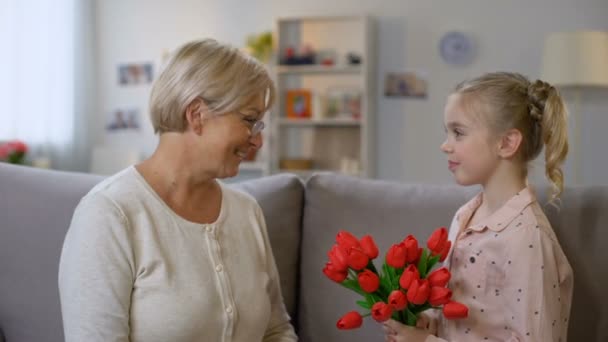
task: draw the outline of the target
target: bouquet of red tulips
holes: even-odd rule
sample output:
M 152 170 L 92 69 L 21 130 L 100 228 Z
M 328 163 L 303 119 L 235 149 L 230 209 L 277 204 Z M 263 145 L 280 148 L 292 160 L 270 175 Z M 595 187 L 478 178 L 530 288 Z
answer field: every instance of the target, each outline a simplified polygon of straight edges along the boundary
M 0 161 L 3 161 L 14 164 L 23 164 L 25 156 L 28 150 L 27 146 L 24 142 L 17 140 L 7 142 L 3 143 L 0 143 Z
M 447 284 L 451 276 L 447 268 L 443 267 L 433 270 L 438 263 L 444 261 L 451 247 L 451 242 L 447 238 L 447 231 L 444 226 L 434 231 L 427 242 L 428 249 L 419 247 L 416 237 L 409 235 L 399 243 L 391 246 L 387 253 L 381 271 L 377 270 L 372 260 L 378 257 L 379 251 L 372 237 L 367 235 L 360 239 L 346 231 L 341 231 L 337 234 L 336 243 L 328 253 L 329 259 L 322 272 L 330 279 L 364 297 L 356 303 L 368 312 L 362 315 L 357 311 L 351 311 L 338 320 L 337 325 L 338 329 L 353 329 L 361 326 L 363 317 L 371 315 L 374 320 L 383 322 L 391 318 L 410 326 L 415 326 L 419 314 L 428 309 L 442 309 L 444 317 L 448 319 L 466 318 L 469 309 L 464 305 L 451 300 L 452 293 Z

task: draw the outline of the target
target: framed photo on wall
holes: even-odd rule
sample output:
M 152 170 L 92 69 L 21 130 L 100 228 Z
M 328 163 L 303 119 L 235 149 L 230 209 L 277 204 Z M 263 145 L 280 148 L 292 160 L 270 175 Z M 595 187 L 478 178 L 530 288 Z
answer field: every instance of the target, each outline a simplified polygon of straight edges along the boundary
M 122 64 L 118 66 L 118 82 L 120 86 L 128 86 L 144 84 L 150 84 L 153 80 L 153 65 L 149 62 L 144 63 L 136 63 Z
M 292 89 L 286 91 L 286 114 L 288 118 L 311 118 L 312 115 L 311 100 L 312 95 L 310 90 L 304 89 Z
M 426 74 L 425 72 L 417 71 L 406 71 L 404 72 L 392 73 L 387 73 L 385 79 L 385 96 L 395 98 L 418 98 L 423 99 L 427 97 L 428 85 Z

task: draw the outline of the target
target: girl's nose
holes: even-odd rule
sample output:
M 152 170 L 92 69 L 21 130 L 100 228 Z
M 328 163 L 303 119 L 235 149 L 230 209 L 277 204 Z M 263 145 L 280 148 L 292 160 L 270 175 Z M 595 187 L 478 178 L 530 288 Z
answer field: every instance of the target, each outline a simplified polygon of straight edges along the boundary
M 445 153 L 449 153 L 450 151 L 449 145 L 448 144 L 448 140 L 446 139 L 440 146 L 441 151 Z

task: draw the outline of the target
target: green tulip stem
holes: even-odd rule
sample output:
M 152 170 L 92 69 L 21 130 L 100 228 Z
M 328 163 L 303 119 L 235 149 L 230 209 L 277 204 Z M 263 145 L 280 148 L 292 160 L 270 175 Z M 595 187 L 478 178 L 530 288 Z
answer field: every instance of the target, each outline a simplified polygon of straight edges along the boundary
M 379 274 L 376 268 L 371 259 L 370 259 L 367 267 L 373 272 L 378 275 L 379 275 Z

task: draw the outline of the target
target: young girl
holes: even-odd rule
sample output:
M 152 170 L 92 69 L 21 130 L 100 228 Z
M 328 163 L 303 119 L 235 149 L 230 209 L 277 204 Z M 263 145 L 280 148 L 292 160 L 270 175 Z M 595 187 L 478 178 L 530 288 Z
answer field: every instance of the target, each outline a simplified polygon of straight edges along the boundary
M 468 306 L 470 315 L 464 320 L 449 320 L 426 316 L 418 322 L 418 328 L 407 327 L 395 321 L 387 321 L 384 328 L 387 341 L 566 341 L 573 285 L 572 270 L 544 213 L 534 194 L 527 184 L 527 166 L 545 147 L 545 173 L 552 186 L 551 201 L 555 201 L 563 189 L 563 174 L 560 168 L 568 152 L 566 112 L 562 99 L 554 87 L 540 80 L 531 82 L 522 75 L 511 73 L 491 73 L 458 85 L 454 93 L 449 96 L 445 109 L 445 124 L 447 138 L 440 148 L 447 155 L 448 165 L 458 184 L 465 185 L 481 184 L 483 191 L 458 210 L 451 224 L 449 238 L 454 244 L 446 263 L 452 274 L 449 286 L 453 291 L 453 299 Z

